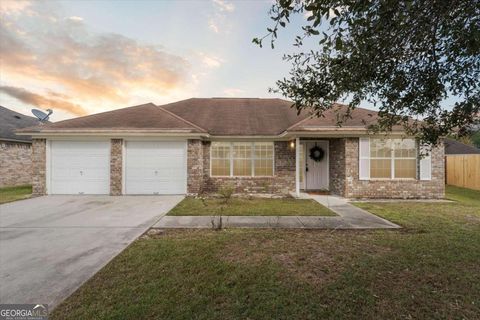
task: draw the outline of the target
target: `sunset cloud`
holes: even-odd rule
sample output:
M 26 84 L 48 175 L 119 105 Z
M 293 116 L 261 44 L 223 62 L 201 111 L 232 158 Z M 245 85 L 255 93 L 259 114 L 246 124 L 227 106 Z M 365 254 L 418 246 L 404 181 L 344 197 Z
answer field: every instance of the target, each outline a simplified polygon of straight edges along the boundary
M 220 58 L 215 56 L 210 56 L 202 53 L 200 54 L 201 58 L 201 59 L 205 66 L 206 66 L 209 68 L 217 68 L 221 66 L 224 61 Z
M 53 92 L 49 93 L 47 97 L 31 92 L 23 88 L 7 86 L 0 86 L 0 91 L 20 101 L 33 106 L 46 109 L 57 109 L 71 113 L 77 116 L 81 116 L 87 113 L 85 109 L 81 106 L 77 104 L 66 101 L 64 98 L 69 98 L 62 94 L 58 94 Z
M 213 11 L 212 15 L 208 18 L 208 25 L 211 30 L 216 33 L 222 33 L 220 32 L 228 33 L 230 29 L 230 25 L 227 18 L 227 14 L 235 12 L 235 7 L 233 3 L 227 1 L 221 0 L 212 0 L 213 7 Z
M 224 89 L 223 92 L 226 96 L 231 97 L 238 97 L 240 95 L 244 94 L 245 92 L 244 90 L 236 88 L 226 88 L 228 89 Z
M 213 0 L 213 2 L 217 7 L 220 11 L 234 12 L 235 8 L 234 4 L 223 0 Z
M 27 8 L 31 3 L 30 1 L 14 0 L 3 0 L 1 1 L 0 2 L 0 14 L 5 15 L 12 14 L 16 14 L 21 12 Z
M 62 18 L 59 13 L 45 8 L 41 3 L 32 3 L 10 4 L 6 7 L 2 1 L 2 11 L 16 14 L 7 14 L 0 22 L 0 58 L 2 69 L 2 92 L 23 102 L 40 106 L 49 104 L 76 115 L 85 114 L 85 109 L 79 105 L 95 105 L 124 106 L 132 99 L 133 93 L 147 92 L 160 96 L 165 96 L 186 87 L 189 78 L 190 63 L 184 58 L 168 52 L 165 48 L 141 43 L 133 39 L 114 33 L 100 33 L 90 30 L 81 17 L 73 16 Z M 25 89 L 27 83 L 35 87 L 44 86 L 44 92 L 30 92 Z M 29 14 L 23 14 L 21 10 L 28 6 Z M 63 99 L 58 99 L 58 95 L 63 95 Z
M 67 19 L 74 21 L 79 22 L 83 21 L 83 18 L 81 17 L 76 16 L 72 16 Z

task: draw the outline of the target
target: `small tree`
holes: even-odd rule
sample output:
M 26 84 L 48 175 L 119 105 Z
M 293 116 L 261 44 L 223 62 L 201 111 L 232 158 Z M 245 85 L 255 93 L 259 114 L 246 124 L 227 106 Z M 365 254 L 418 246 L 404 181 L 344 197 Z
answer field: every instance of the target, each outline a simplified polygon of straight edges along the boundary
M 312 40 L 318 42 L 318 49 L 284 56 L 292 65 L 289 77 L 279 80 L 274 90 L 291 99 L 298 110 L 308 109 L 320 116 L 338 101 L 350 101 L 347 114 L 338 121 L 339 126 L 350 114 L 351 110 L 365 100 L 378 106 L 379 111 L 378 123 L 369 128 L 375 131 L 390 131 L 394 125 L 402 125 L 407 133 L 417 135 L 425 142 L 435 144 L 439 137 L 455 131 L 461 135 L 466 134 L 480 108 L 480 2 L 476 0 L 452 0 L 446 1 L 424 0 L 277 0 L 269 14 L 274 23 L 265 36 L 252 40 L 261 47 L 267 37 L 273 49 L 280 28 L 285 28 L 294 14 L 301 14 L 307 17 L 294 44 L 301 49 L 305 41 Z

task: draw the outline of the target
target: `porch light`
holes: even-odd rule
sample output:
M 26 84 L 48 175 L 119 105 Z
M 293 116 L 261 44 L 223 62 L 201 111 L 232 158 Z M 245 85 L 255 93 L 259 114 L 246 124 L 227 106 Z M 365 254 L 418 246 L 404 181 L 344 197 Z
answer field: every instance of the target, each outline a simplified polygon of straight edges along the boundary
M 295 147 L 295 142 L 293 139 L 290 143 L 290 148 L 294 149 Z

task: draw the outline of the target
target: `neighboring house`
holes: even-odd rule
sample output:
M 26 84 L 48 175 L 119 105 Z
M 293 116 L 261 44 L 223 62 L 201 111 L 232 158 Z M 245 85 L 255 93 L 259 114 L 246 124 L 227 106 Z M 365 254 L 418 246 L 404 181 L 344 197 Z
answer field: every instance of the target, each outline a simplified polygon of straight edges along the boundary
M 480 149 L 463 143 L 455 140 L 446 138 L 444 141 L 445 149 L 445 155 L 457 155 L 476 154 L 480 154 Z
M 364 126 L 376 121 L 376 112 L 360 108 L 353 110 L 352 118 L 340 127 L 336 126 L 335 113 L 329 110 L 320 119 L 304 113 L 298 115 L 291 102 L 277 99 L 218 98 L 201 99 L 195 98 L 160 106 L 148 104 L 62 121 L 22 132 L 33 135 L 34 194 L 194 194 L 217 191 L 222 186 L 234 185 L 238 193 L 253 193 L 298 194 L 302 190 L 328 190 L 332 193 L 351 198 L 444 198 L 444 145 L 433 148 L 427 157 L 419 158 L 419 147 L 414 138 L 403 139 L 404 133 L 396 127 L 385 141 L 385 135 L 370 135 Z M 345 111 L 345 106 L 335 105 L 339 112 Z
M 0 106 L 0 187 L 14 186 L 32 184 L 32 178 L 31 143 L 31 137 L 23 135 L 16 135 L 15 130 L 21 128 L 34 126 L 38 124 L 38 120 L 34 117 L 30 117 Z

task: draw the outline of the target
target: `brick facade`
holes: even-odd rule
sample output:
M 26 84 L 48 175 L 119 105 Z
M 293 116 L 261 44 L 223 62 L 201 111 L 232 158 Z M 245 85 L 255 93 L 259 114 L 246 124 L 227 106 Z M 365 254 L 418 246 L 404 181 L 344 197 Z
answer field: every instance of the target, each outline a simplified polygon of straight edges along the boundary
M 359 162 L 359 138 L 331 138 L 329 142 L 329 183 L 331 193 L 350 198 L 444 198 L 444 153 L 443 144 L 436 147 L 432 152 L 432 179 L 427 181 L 417 180 L 369 180 L 363 181 L 359 180 L 358 166 Z M 295 190 L 295 150 L 288 146 L 288 141 L 274 142 L 275 154 L 275 172 L 274 177 L 210 177 L 210 142 L 202 142 L 198 140 L 189 140 L 188 147 L 188 192 L 194 194 L 205 192 L 209 193 L 216 192 L 221 186 L 230 185 L 234 186 L 236 193 L 254 194 L 258 193 L 279 194 L 287 194 Z
M 397 198 L 401 199 L 412 198 L 431 198 L 429 199 L 443 198 L 445 190 L 444 175 L 444 150 L 443 143 L 433 149 L 431 154 L 432 168 L 432 180 L 359 180 L 359 138 L 340 138 L 338 139 L 330 139 L 330 191 L 334 194 L 340 195 L 349 198 Z
M 123 171 L 122 166 L 123 160 L 122 162 L 123 156 L 123 139 L 111 139 L 110 154 L 110 195 L 122 195 L 122 179 Z
M 205 192 L 210 193 L 217 192 L 220 187 L 230 185 L 234 186 L 236 193 L 256 194 L 260 193 L 273 194 L 287 194 L 295 190 L 295 149 L 290 148 L 287 141 L 274 142 L 274 152 L 275 156 L 274 163 L 274 177 L 210 177 L 210 142 L 197 140 L 189 140 L 188 147 L 188 192 L 193 194 Z
M 33 170 L 32 179 L 32 195 L 46 195 L 46 139 L 32 139 L 32 172 Z
M 200 194 L 203 192 L 204 178 L 204 159 L 203 155 L 204 149 L 203 142 L 200 140 L 188 140 L 187 145 L 187 190 L 189 194 Z
M 443 198 L 445 189 L 444 182 L 444 149 L 442 144 L 432 150 L 432 179 L 427 181 L 415 180 L 359 180 L 359 138 L 354 138 L 329 139 L 329 176 L 331 193 L 350 198 Z M 189 194 L 214 193 L 222 186 L 233 185 L 236 193 L 257 194 L 261 193 L 270 194 L 288 194 L 295 191 L 295 149 L 290 147 L 288 141 L 280 141 L 274 142 L 274 177 L 210 177 L 210 148 L 211 142 L 191 138 L 188 142 L 187 155 L 187 189 Z M 34 195 L 42 195 L 46 193 L 46 139 L 32 139 L 32 182 Z M 110 195 L 122 195 L 122 168 L 123 162 L 122 139 L 111 139 L 110 177 Z
M 444 175 L 445 171 L 444 164 L 444 147 L 443 142 L 433 149 L 431 153 L 431 163 L 432 169 L 431 176 L 431 180 L 359 180 L 359 138 L 345 138 L 345 152 L 346 180 L 344 196 L 350 198 L 398 198 L 402 199 L 411 198 L 423 198 L 438 199 L 444 197 L 445 189 L 445 184 Z
M 329 186 L 330 192 L 334 194 L 343 195 L 345 188 L 346 172 L 345 149 L 345 139 L 329 139 Z
M 28 185 L 32 184 L 32 151 L 31 144 L 27 143 L 4 141 L 0 141 L 0 188 L 13 186 Z

